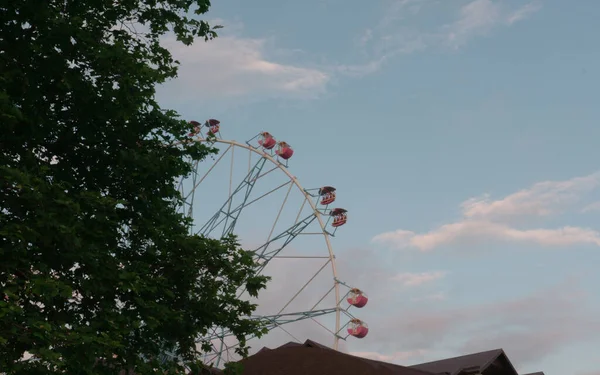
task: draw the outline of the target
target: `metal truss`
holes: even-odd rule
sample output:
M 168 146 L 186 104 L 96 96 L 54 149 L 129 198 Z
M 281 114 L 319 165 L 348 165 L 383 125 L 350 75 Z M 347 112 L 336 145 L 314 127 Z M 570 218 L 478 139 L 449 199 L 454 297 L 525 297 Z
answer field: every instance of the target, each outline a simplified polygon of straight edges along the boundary
M 198 234 L 207 235 L 224 222 L 222 237 L 232 233 L 236 223 L 242 210 L 247 204 L 248 199 L 257 180 L 261 177 L 261 172 L 267 159 L 261 157 L 250 171 L 245 178 L 229 196 L 227 200 L 220 209 L 212 217 L 198 232 Z M 232 202 L 237 193 L 243 193 L 243 202 L 234 208 L 232 210 Z M 220 216 L 224 214 L 224 218 Z
M 276 236 L 270 239 L 264 244 L 258 248 L 253 252 L 255 257 L 260 261 L 258 269 L 260 273 L 265 268 L 269 261 L 276 257 L 283 249 L 309 226 L 316 218 L 316 217 L 313 213 Z M 269 250 L 269 247 L 272 243 L 281 239 L 285 239 L 282 245 L 279 246 L 275 249 Z
M 337 312 L 337 308 L 327 308 L 329 309 L 324 309 L 309 311 L 289 313 L 280 314 L 265 316 L 251 316 L 249 319 L 261 322 L 263 327 L 271 330 L 280 326 L 318 317 Z M 196 341 L 199 342 L 197 343 L 211 341 L 217 339 L 221 340 L 226 337 L 235 335 L 230 331 L 224 329 L 221 333 L 205 336 Z

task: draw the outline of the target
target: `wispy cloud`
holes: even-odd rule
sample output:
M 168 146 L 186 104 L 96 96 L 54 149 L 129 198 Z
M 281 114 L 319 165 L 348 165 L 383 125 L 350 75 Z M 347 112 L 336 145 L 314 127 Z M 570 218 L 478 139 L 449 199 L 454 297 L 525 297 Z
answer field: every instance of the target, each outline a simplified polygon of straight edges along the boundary
M 401 273 L 396 275 L 392 277 L 392 281 L 400 282 L 402 285 L 411 287 L 418 286 L 438 280 L 446 276 L 446 272 L 440 271 L 430 271 L 432 272 L 410 273 Z
M 179 76 L 176 80 L 167 83 L 161 89 L 161 93 L 170 97 L 191 98 L 201 99 L 212 97 L 259 96 L 266 95 L 285 95 L 297 97 L 314 97 L 323 92 L 330 79 L 330 74 L 317 68 L 279 62 L 270 57 L 278 51 L 270 46 L 267 39 L 252 39 L 239 36 L 239 32 L 244 27 L 235 24 L 223 30 L 221 36 L 207 43 L 198 41 L 191 46 L 185 46 L 170 39 L 165 39 L 165 44 L 180 63 Z
M 579 200 L 582 195 L 592 191 L 600 186 L 600 171 L 587 176 L 579 177 L 564 181 L 547 181 L 536 183 L 530 188 L 519 191 L 499 200 L 490 200 L 489 194 L 467 200 L 461 204 L 464 217 L 491 220 L 504 220 L 520 216 L 546 216 L 559 213 Z
M 443 33 L 449 43 L 454 46 L 458 47 L 468 41 L 471 37 L 484 34 L 488 32 L 499 23 L 500 23 L 503 17 L 499 4 L 489 0 L 474 0 L 461 8 L 459 12 L 460 15 L 458 19 L 452 23 L 443 27 Z
M 411 53 L 429 48 L 448 48 L 457 49 L 465 45 L 474 38 L 487 35 L 493 30 L 503 27 L 508 27 L 518 22 L 526 19 L 543 7 L 539 0 L 534 0 L 515 7 L 510 7 L 505 3 L 495 0 L 474 0 L 467 2 L 444 2 L 429 0 L 397 0 L 391 2 L 384 9 L 380 22 L 365 29 L 358 39 L 358 44 L 361 48 L 370 50 L 368 54 L 378 60 L 384 57 L 388 59 L 395 55 Z
M 362 46 L 365 46 L 373 37 L 373 30 L 369 28 L 367 28 L 359 38 L 358 40 L 358 44 Z
M 541 1 L 534 1 L 523 6 L 510 14 L 506 21 L 510 24 L 523 20 L 530 16 L 530 15 L 539 11 L 542 7 Z
M 514 226 L 519 219 L 525 217 L 543 217 L 561 213 L 579 201 L 583 195 L 597 188 L 600 184 L 600 173 L 596 172 L 584 177 L 578 177 L 564 181 L 547 181 L 534 184 L 531 188 L 522 190 L 498 200 L 491 200 L 489 195 L 469 199 L 461 204 L 463 218 L 453 223 L 446 224 L 425 233 L 417 233 L 404 229 L 383 233 L 374 237 L 372 241 L 399 247 L 414 247 L 424 251 L 451 244 L 463 244 L 483 240 L 503 240 L 530 243 L 546 246 L 566 246 L 582 244 L 600 245 L 600 233 L 594 229 L 569 226 L 557 228 L 518 228 Z
M 600 246 L 600 232 L 591 229 L 567 226 L 555 229 L 539 229 L 519 230 L 505 225 L 490 222 L 472 221 L 467 220 L 442 226 L 427 233 L 421 234 L 403 230 L 381 234 L 374 237 L 374 242 L 386 243 L 398 247 L 404 247 L 413 246 L 423 251 L 427 251 L 444 245 L 457 244 L 467 244 L 477 242 L 485 239 L 504 240 L 529 243 L 546 246 L 565 246 L 585 244 Z
M 374 72 L 378 71 L 385 62 L 387 58 L 383 55 L 381 58 L 375 59 L 363 64 L 353 65 L 339 65 L 335 67 L 335 71 L 342 74 L 350 76 L 359 77 L 374 73 Z
M 489 0 L 475 0 L 463 6 L 460 10 L 458 19 L 452 23 L 443 27 L 443 30 L 449 44 L 456 48 L 461 46 L 468 42 L 471 38 L 484 35 L 488 33 L 493 29 L 500 26 L 510 26 L 517 22 L 524 20 L 542 8 L 541 2 L 535 1 L 527 3 L 517 8 L 511 9 L 508 8 L 500 2 Z

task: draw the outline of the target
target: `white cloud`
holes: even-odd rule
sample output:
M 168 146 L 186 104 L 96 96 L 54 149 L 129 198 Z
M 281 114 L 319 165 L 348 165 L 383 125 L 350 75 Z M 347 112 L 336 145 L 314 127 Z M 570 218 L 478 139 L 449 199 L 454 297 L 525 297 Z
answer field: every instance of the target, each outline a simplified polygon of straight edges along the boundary
M 431 272 L 411 273 L 401 273 L 396 275 L 391 278 L 392 280 L 400 283 L 405 286 L 412 286 L 410 287 L 418 286 L 438 280 L 446 276 L 446 272 L 440 271 L 429 271 Z
M 330 78 L 329 74 L 322 70 L 303 66 L 299 64 L 289 64 L 276 62 L 268 57 L 269 51 L 267 39 L 255 39 L 239 37 L 235 35 L 227 34 L 229 28 L 223 30 L 223 35 L 206 43 L 199 41 L 188 47 L 171 39 L 165 40 L 165 45 L 180 63 L 179 76 L 176 80 L 166 83 L 160 90 L 169 97 L 202 99 L 210 97 L 254 96 L 271 95 L 286 95 L 298 97 L 314 97 L 323 91 Z M 232 29 L 237 31 L 241 28 L 234 25 Z
M 568 226 L 556 229 L 535 229 L 521 230 L 509 227 L 505 225 L 489 222 L 468 220 L 444 225 L 427 233 L 421 234 L 402 230 L 383 233 L 374 237 L 373 241 L 399 248 L 410 247 L 415 247 L 425 252 L 444 245 L 473 243 L 484 239 L 505 240 L 517 242 L 527 242 L 544 246 L 566 246 L 584 244 L 589 244 L 600 246 L 600 232 L 591 229 Z
M 507 19 L 508 24 L 512 24 L 525 19 L 542 8 L 542 5 L 540 1 L 535 1 L 527 4 L 523 6 L 515 11 L 511 13 Z
M 489 0 L 475 0 L 460 8 L 460 18 L 453 23 L 445 27 L 447 34 L 448 41 L 453 45 L 457 46 L 463 43 L 473 35 L 487 32 L 500 21 L 501 14 L 499 5 Z
M 402 54 L 412 53 L 429 48 L 439 48 L 450 47 L 454 49 L 460 48 L 475 37 L 483 36 L 500 27 L 507 27 L 525 19 L 542 8 L 540 1 L 534 0 L 517 7 L 509 7 L 505 3 L 495 0 L 472 0 L 460 7 L 460 2 L 446 2 L 427 0 L 399 0 L 391 2 L 386 6 L 379 24 L 366 28 L 359 40 L 359 45 L 364 48 L 368 46 L 368 54 L 376 60 Z M 425 29 L 418 25 L 433 25 Z M 440 21 L 449 16 L 448 21 Z
M 556 213 L 560 213 L 565 207 L 577 202 L 581 195 L 596 189 L 600 184 L 600 171 L 587 176 L 579 177 L 564 181 L 545 181 L 534 184 L 531 188 L 521 190 L 502 199 L 493 201 L 489 199 L 489 195 L 470 199 L 461 204 L 464 216 L 468 218 L 474 218 L 492 220 L 504 219 L 519 216 L 546 216 Z
M 537 1 L 528 3 L 512 10 L 506 9 L 503 4 L 497 1 L 487 0 L 474 0 L 463 6 L 459 12 L 459 18 L 454 22 L 444 27 L 445 35 L 449 44 L 456 48 L 461 46 L 473 37 L 487 34 L 495 27 L 503 25 L 511 25 L 526 18 L 541 9 L 541 4 Z
M 586 244 L 600 246 L 600 233 L 594 229 L 569 226 L 551 229 L 543 228 L 528 228 L 520 229 L 510 225 L 516 219 L 523 217 L 542 217 L 562 212 L 571 205 L 579 201 L 582 196 L 600 186 L 600 173 L 596 172 L 587 176 L 579 177 L 564 181 L 547 181 L 534 184 L 530 189 L 524 189 L 499 200 L 490 200 L 488 196 L 470 199 L 461 204 L 463 219 L 453 223 L 443 225 L 426 233 L 417 233 L 402 229 L 377 235 L 372 241 L 399 247 L 414 247 L 424 251 L 451 244 L 466 244 L 487 239 L 529 243 L 545 246 L 568 246 Z
M 374 73 L 379 70 L 386 60 L 386 57 L 382 57 L 377 59 L 372 60 L 364 64 L 352 65 L 340 65 L 336 67 L 336 71 L 342 74 L 350 76 L 359 77 Z

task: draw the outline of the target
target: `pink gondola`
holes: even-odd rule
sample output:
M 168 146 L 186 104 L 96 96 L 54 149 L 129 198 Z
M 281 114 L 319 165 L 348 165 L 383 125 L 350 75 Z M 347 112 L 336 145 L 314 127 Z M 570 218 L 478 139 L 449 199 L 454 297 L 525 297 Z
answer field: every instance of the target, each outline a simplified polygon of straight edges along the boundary
M 275 139 L 270 133 L 266 132 L 262 132 L 261 134 L 260 132 L 260 138 L 258 141 L 259 145 L 263 147 L 264 149 L 269 150 L 273 149 L 276 144 L 276 140 Z
M 276 150 L 276 154 L 280 157 L 285 160 L 287 160 L 292 157 L 292 156 L 294 152 L 290 145 L 283 141 L 278 143 L 279 146 L 277 152 Z
M 360 308 L 364 307 L 367 303 L 368 302 L 368 298 L 365 293 L 360 290 L 356 288 L 352 288 L 354 289 L 351 289 L 348 297 L 347 300 L 349 304 L 355 307 Z
M 362 338 L 366 337 L 369 331 L 368 327 L 366 323 L 358 319 L 352 319 L 349 324 L 349 326 L 347 330 L 348 334 L 357 338 Z
M 214 135 L 219 132 L 220 128 L 220 121 L 219 121 L 215 119 L 210 119 L 206 121 L 205 126 L 209 128 L 209 134 Z
M 320 205 L 328 205 L 334 202 L 336 198 L 335 188 L 330 186 L 326 186 L 319 189 L 319 194 L 321 197 Z
M 196 135 L 200 132 L 201 124 L 197 121 L 191 120 L 193 121 L 189 121 L 190 124 L 194 126 L 192 132 L 187 135 L 191 137 Z
M 331 225 L 336 228 L 341 226 L 345 224 L 347 221 L 347 210 L 340 208 L 334 208 L 330 213 L 330 215 L 334 218 L 332 223 Z

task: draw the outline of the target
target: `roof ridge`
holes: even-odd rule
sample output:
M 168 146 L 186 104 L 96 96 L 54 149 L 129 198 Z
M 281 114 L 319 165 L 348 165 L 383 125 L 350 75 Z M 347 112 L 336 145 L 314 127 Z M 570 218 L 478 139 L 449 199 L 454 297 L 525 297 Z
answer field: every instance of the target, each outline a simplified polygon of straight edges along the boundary
M 484 351 L 471 353 L 463 355 L 460 355 L 452 357 L 425 362 L 412 365 L 410 367 L 414 366 L 418 366 L 430 364 L 438 362 L 448 361 L 470 356 L 475 355 L 480 355 L 480 354 L 496 352 L 499 354 L 505 354 L 502 348 L 498 348 L 500 349 L 495 349 Z

